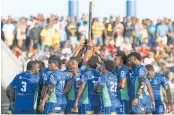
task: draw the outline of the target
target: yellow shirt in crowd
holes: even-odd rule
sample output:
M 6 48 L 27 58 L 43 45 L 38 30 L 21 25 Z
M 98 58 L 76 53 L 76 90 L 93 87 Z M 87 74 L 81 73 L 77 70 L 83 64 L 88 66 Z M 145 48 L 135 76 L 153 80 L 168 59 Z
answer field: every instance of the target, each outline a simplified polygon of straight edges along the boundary
M 103 33 L 104 28 L 105 28 L 103 24 L 98 23 L 94 23 L 92 26 L 92 31 L 94 39 L 95 38 L 101 37 Z
M 52 42 L 54 33 L 51 29 L 44 29 L 42 30 L 40 35 L 41 35 L 42 38 L 43 36 L 42 40 L 42 44 L 45 45 L 52 46 Z

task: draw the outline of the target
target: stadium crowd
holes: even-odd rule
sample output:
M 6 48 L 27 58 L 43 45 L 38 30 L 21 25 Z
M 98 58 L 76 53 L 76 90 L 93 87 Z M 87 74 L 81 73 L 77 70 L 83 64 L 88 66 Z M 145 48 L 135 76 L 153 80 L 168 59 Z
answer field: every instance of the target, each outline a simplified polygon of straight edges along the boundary
M 174 69 L 173 71 L 174 63 L 174 24 L 171 19 L 166 18 L 162 19 L 158 19 L 155 25 L 151 19 L 146 19 L 140 20 L 136 17 L 124 17 L 122 20 L 119 16 L 114 19 L 112 16 L 108 18 L 104 17 L 102 21 L 98 18 L 94 18 L 92 24 L 92 40 L 93 41 L 89 40 L 86 47 L 90 47 L 88 48 L 83 53 L 88 54 L 86 61 L 87 65 L 92 68 L 93 64 L 95 61 L 90 58 L 93 53 L 90 54 L 91 47 L 95 54 L 101 58 L 100 62 L 104 63 L 105 70 L 100 70 L 103 72 L 104 71 L 109 72 L 113 71 L 112 64 L 110 60 L 114 60 L 116 64 L 116 60 L 119 56 L 123 57 L 123 53 L 117 55 L 118 51 L 123 51 L 128 57 L 129 62 L 132 64 L 136 63 L 143 62 L 143 65 L 149 65 L 145 67 L 148 71 L 153 71 L 161 73 L 165 78 L 163 79 L 169 79 L 169 86 L 172 88 L 174 84 Z M 68 16 L 64 17 L 61 17 L 51 14 L 49 18 L 45 18 L 41 13 L 37 17 L 31 16 L 30 18 L 22 17 L 17 21 L 10 16 L 6 19 L 2 17 L 1 20 L 1 37 L 4 41 L 10 48 L 15 56 L 23 63 L 29 61 L 40 60 L 42 61 L 50 59 L 49 60 L 48 64 L 53 63 L 58 66 L 62 65 L 61 69 L 66 70 L 66 66 L 67 62 L 72 66 L 81 59 L 72 58 L 73 54 L 78 54 L 82 48 L 81 44 L 84 44 L 88 38 L 88 16 L 84 13 L 80 19 L 76 17 L 72 19 Z M 135 62 L 131 62 L 131 57 L 135 57 L 137 61 Z M 12 88 L 16 86 L 14 79 L 11 84 Z M 74 102 L 73 107 L 67 107 L 71 109 L 76 107 L 78 104 Z M 104 113 L 109 114 L 108 108 L 104 108 Z M 166 98 L 165 103 L 169 103 L 168 100 L 168 94 L 166 94 Z M 143 111 L 137 111 L 134 107 L 133 112 L 141 113 Z M 55 58 L 56 56 L 60 57 L 62 64 L 59 63 L 59 59 Z M 42 106 L 42 102 L 39 109 L 42 111 L 44 107 Z M 80 98 L 80 93 L 78 98 L 76 97 L 78 103 Z M 134 55 L 134 51 L 139 52 L 140 56 L 136 53 Z M 47 99 L 51 97 L 43 97 L 43 99 Z M 82 113 L 86 113 L 87 109 L 82 112 Z M 167 86 L 163 82 L 163 87 Z M 75 75 L 74 70 L 71 74 Z M 50 96 L 51 91 L 47 92 Z M 84 79 L 81 81 L 85 83 L 88 81 L 83 81 Z M 133 100 L 136 104 L 136 100 L 130 99 Z M 109 68 L 108 64 L 112 66 Z M 49 58 L 53 56 L 53 59 Z M 55 81 L 50 80 L 54 83 Z M 54 70 L 54 67 L 51 68 Z M 116 79 L 110 78 L 114 80 Z M 159 82 L 159 78 L 157 81 Z

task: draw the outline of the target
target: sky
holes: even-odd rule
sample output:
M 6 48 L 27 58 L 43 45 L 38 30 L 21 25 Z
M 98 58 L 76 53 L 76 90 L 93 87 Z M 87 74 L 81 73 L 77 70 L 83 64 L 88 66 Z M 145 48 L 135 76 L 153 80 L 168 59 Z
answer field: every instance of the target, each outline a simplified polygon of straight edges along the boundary
M 39 13 L 43 13 L 46 17 L 50 15 L 51 12 L 60 16 L 69 14 L 68 13 L 68 0 L 1 0 L 1 14 L 2 16 L 6 16 L 10 15 L 14 17 L 17 17 L 35 15 L 35 16 Z M 174 5 L 174 0 L 136 0 L 137 2 L 137 11 L 136 13 L 139 18 L 144 18 L 148 17 L 152 19 L 156 19 L 160 17 L 162 18 L 164 17 L 168 17 L 174 19 L 174 10 L 173 3 Z M 109 17 L 110 15 L 117 16 L 119 16 L 118 15 L 122 17 L 126 15 L 126 0 L 93 0 L 93 17 L 101 17 L 105 16 Z M 88 13 L 89 1 L 90 0 L 78 0 L 79 2 L 79 14 L 86 13 Z

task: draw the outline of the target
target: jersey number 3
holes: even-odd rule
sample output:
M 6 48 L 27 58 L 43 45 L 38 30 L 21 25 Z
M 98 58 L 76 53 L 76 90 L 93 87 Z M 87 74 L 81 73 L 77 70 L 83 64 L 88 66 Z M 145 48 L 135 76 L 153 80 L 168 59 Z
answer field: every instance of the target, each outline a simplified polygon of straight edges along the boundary
M 23 81 L 22 80 L 22 84 L 21 82 L 22 86 L 21 91 L 24 92 L 26 92 L 26 87 L 27 83 Z

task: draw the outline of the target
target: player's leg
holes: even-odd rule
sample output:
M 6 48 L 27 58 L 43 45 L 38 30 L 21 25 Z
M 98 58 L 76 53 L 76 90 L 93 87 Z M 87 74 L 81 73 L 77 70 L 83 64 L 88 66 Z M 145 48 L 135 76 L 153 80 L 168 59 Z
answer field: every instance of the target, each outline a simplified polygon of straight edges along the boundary
M 91 110 L 94 111 L 94 114 L 100 114 L 101 113 L 101 109 L 102 103 L 101 105 L 101 100 L 100 96 L 96 95 L 97 96 L 93 96 L 91 99 L 91 103 L 92 101 L 91 106 Z
M 128 100 L 121 100 L 121 106 L 119 112 L 119 114 L 129 114 L 129 104 Z
M 111 108 L 113 107 L 109 106 L 108 107 L 104 107 L 104 113 L 102 114 L 111 114 Z
M 73 100 L 68 100 L 67 102 L 66 111 L 65 109 L 65 114 L 70 114 L 71 113 L 72 101 Z
M 94 112 L 92 109 L 90 104 L 82 104 L 81 110 L 81 114 L 93 114 Z
M 13 114 L 13 111 L 11 110 L 13 110 L 11 105 L 11 101 L 9 105 L 8 112 L 6 113 L 11 114 Z
M 165 112 L 165 108 L 164 104 L 161 99 L 157 100 L 159 99 L 155 100 L 155 114 L 164 114 Z
M 47 114 L 54 114 L 55 113 L 56 105 L 55 103 L 49 102 L 47 104 Z

